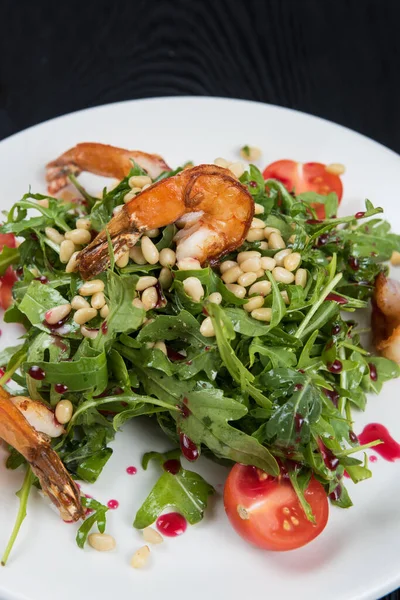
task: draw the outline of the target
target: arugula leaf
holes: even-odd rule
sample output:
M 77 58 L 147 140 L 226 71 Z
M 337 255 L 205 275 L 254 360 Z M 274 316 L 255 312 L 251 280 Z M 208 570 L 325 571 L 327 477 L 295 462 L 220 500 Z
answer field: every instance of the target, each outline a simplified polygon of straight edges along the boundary
M 79 548 L 83 549 L 89 534 L 94 526 L 97 525 L 98 530 L 101 534 L 105 532 L 106 522 L 106 514 L 109 509 L 94 499 L 85 496 L 81 496 L 82 505 L 86 508 L 94 511 L 92 515 L 86 518 L 77 531 L 76 542 Z
M 19 262 L 20 258 L 19 248 L 10 248 L 5 245 L 0 253 L 0 276 L 4 274 L 8 267 Z

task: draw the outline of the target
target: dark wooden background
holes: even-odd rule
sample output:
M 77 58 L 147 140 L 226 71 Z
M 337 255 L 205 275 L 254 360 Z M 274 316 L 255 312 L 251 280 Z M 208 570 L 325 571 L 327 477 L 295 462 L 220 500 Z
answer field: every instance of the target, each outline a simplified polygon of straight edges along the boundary
M 131 0 L 127 1 L 99 0 L 40 1 L 0 0 L 0 139 L 41 121 L 85 107 L 127 99 L 169 95 L 206 95 L 245 98 L 287 106 L 327 118 L 364 133 L 400 153 L 400 0 Z

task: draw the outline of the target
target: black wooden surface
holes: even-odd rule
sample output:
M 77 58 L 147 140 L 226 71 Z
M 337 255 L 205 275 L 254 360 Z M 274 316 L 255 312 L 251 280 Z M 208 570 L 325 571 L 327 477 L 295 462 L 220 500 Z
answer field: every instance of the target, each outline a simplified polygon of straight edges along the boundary
M 111 0 L 54 2 L 50 1 L 24 2 L 17 0 L 0 0 L 0 139 L 43 120 L 85 107 L 127 99 L 169 95 L 205 95 L 247 98 L 295 108 L 333 120 L 363 133 L 400 152 L 400 0 L 145 0 L 115 1 Z

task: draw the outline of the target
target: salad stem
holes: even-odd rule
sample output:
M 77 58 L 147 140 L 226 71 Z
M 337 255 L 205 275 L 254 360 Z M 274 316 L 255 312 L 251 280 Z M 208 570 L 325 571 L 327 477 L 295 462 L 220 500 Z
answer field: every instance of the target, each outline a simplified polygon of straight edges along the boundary
M 23 355 L 19 357 L 9 370 L 8 370 L 4 373 L 0 379 L 0 386 L 2 386 L 7 383 L 7 382 L 13 375 L 18 369 L 22 363 L 26 360 L 27 354 L 23 354 Z
M 326 297 L 336 286 L 342 277 L 342 273 L 338 273 L 326 286 L 323 290 L 320 297 L 310 310 L 301 323 L 297 331 L 294 335 L 294 337 L 299 338 L 301 337 L 308 324 L 318 309 L 324 301 Z
M 19 508 L 15 524 L 1 560 L 1 565 L 5 566 L 17 537 L 22 524 L 26 516 L 26 509 L 29 496 L 34 477 L 34 476 L 30 467 L 28 467 L 21 489 L 16 493 L 20 500 Z

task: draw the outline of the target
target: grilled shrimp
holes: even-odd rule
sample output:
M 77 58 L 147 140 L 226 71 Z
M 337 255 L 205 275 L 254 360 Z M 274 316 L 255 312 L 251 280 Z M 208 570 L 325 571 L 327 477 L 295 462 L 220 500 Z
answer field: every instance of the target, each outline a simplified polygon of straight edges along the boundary
M 78 175 L 84 171 L 107 177 L 122 179 L 128 174 L 132 167 L 132 159 L 149 174 L 153 180 L 164 171 L 171 170 L 161 156 L 133 150 L 132 151 L 98 143 L 80 143 L 64 153 L 55 160 L 46 165 L 46 179 L 48 183 L 48 190 L 50 194 L 55 194 L 69 183 L 68 174 Z
M 63 433 L 63 428 L 55 420 L 53 412 L 43 404 L 24 397 L 13 397 L 0 387 L 0 437 L 8 444 L 12 446 L 25 457 L 40 482 L 42 488 L 59 510 L 63 519 L 76 521 L 85 515 L 80 501 L 80 492 L 55 451 L 51 447 L 43 434 L 55 437 Z
M 125 205 L 111 220 L 107 227 L 113 246 L 116 260 L 134 245 L 145 231 L 165 226 L 176 221 L 189 213 L 196 213 L 195 218 L 187 221 L 177 237 L 177 263 L 184 258 L 195 258 L 201 262 L 212 261 L 241 245 L 249 229 L 254 213 L 254 201 L 244 186 L 225 168 L 203 164 L 183 171 L 176 175 L 158 182 L 143 191 Z M 109 265 L 109 256 L 106 232 L 102 231 L 77 257 L 77 264 L 82 277 L 87 279 L 104 270 Z
M 376 279 L 373 299 L 372 304 L 372 317 L 371 321 L 373 334 L 373 340 L 377 349 L 383 356 L 400 364 L 400 283 L 394 280 L 386 278 L 384 274 L 380 273 Z

